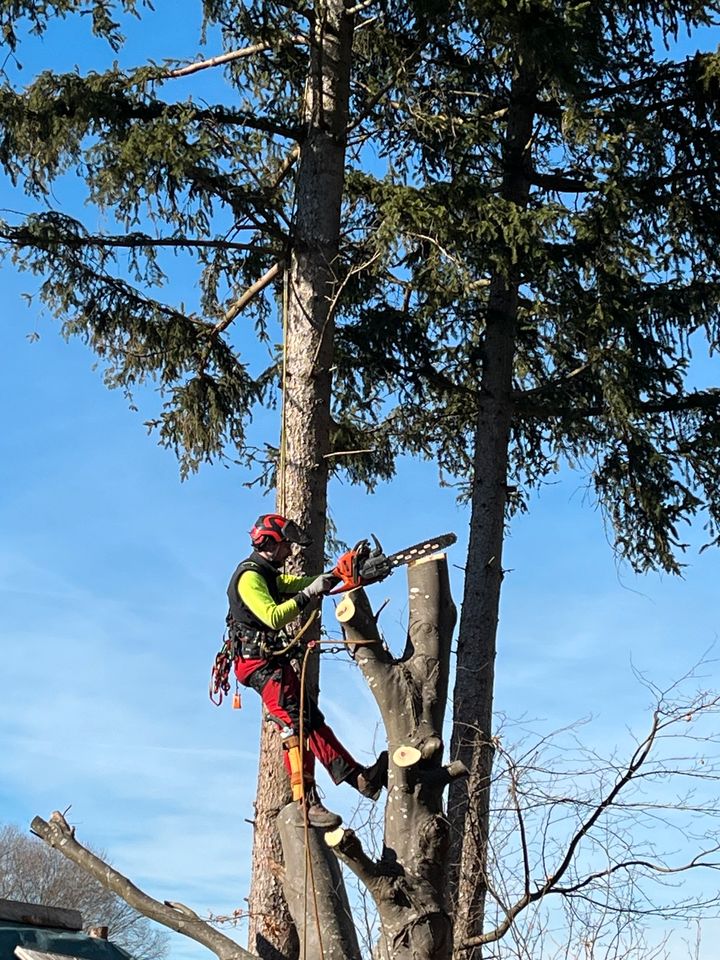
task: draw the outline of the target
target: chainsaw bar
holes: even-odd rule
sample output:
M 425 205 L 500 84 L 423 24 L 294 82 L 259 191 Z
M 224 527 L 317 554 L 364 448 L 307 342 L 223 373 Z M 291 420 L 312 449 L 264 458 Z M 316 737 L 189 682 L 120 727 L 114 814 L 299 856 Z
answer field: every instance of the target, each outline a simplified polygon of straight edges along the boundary
M 456 534 L 446 533 L 420 542 L 388 556 L 383 553 L 381 544 L 373 534 L 375 546 L 371 550 L 368 539 L 361 541 L 351 550 L 342 555 L 332 573 L 343 582 L 329 592 L 333 595 L 346 592 L 384 580 L 389 575 L 400 566 L 409 564 L 436 553 L 456 542 Z
M 412 546 L 387 556 L 387 560 L 393 569 L 399 566 L 409 564 L 424 557 L 429 556 L 455 543 L 458 537 L 453 533 L 445 533 L 434 538 L 422 541 Z

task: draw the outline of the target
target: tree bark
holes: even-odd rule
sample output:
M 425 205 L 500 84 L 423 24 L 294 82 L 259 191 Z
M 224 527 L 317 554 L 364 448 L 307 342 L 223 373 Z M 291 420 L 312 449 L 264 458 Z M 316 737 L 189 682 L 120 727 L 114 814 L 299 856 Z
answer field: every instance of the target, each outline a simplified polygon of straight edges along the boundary
M 330 307 L 337 282 L 340 215 L 343 192 L 353 26 L 341 0 L 328 0 L 316 4 L 312 15 L 309 70 L 303 114 L 306 133 L 301 143 L 296 188 L 296 202 L 287 272 L 287 314 L 285 320 L 285 381 L 283 385 L 283 469 L 278 476 L 277 509 L 300 523 L 313 536 L 313 544 L 303 551 L 297 570 L 309 573 L 320 572 L 324 565 L 324 541 L 326 521 L 330 409 L 334 324 Z M 252 866 L 249 944 L 265 960 L 291 960 L 298 955 L 298 943 L 279 880 L 267 865 L 282 862 L 282 850 L 275 822 L 279 811 L 290 801 L 290 791 L 281 763 L 279 736 L 271 725 L 265 724 L 261 736 Z M 308 674 L 308 689 L 317 694 L 317 672 Z
M 465 949 L 464 943 L 482 931 L 487 887 L 487 848 L 489 832 L 491 775 L 493 762 L 492 723 L 496 642 L 501 585 L 503 577 L 502 558 L 508 475 L 508 454 L 512 416 L 513 371 L 521 270 L 515 266 L 495 273 L 490 286 L 485 330 L 479 408 L 475 432 L 474 471 L 468 556 L 458 642 L 451 755 L 471 770 L 467 781 L 451 783 L 448 806 L 451 833 L 450 852 L 450 888 L 454 903 L 455 955 L 463 960 L 479 960 L 481 948 Z M 529 197 L 530 148 L 534 118 L 535 87 L 532 78 L 521 72 L 513 84 L 503 160 L 504 166 L 503 197 L 524 209 Z
M 378 909 L 382 931 L 380 956 L 394 960 L 446 960 L 451 954 L 452 928 L 445 898 L 445 869 L 447 850 L 447 822 L 442 809 L 442 794 L 449 781 L 468 772 L 459 764 L 442 767 L 442 731 L 447 691 L 451 639 L 456 615 L 450 592 L 446 558 L 443 554 L 414 563 L 408 570 L 410 605 L 408 634 L 404 654 L 396 660 L 382 645 L 369 602 L 362 589 L 347 595 L 336 611 L 357 661 L 378 704 L 386 728 L 390 758 L 383 854 L 376 862 L 366 855 L 353 831 L 340 829 L 327 837 L 342 860 L 367 885 Z M 405 766 L 403 755 L 409 754 L 414 761 Z

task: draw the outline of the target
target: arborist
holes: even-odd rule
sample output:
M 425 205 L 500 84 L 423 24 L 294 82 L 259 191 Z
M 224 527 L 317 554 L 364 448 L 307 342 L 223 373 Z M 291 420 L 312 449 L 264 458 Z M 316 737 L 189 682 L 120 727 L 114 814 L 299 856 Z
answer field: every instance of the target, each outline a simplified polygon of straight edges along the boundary
M 228 631 L 236 653 L 234 668 L 239 682 L 259 692 L 269 719 L 279 727 L 283 748 L 283 761 L 290 778 L 294 799 L 304 805 L 310 825 L 330 830 L 340 825 L 341 817 L 325 808 L 318 795 L 314 774 L 315 757 L 321 762 L 335 783 L 348 783 L 364 796 L 377 800 L 383 785 L 387 786 L 387 753 L 383 752 L 372 766 L 364 767 L 355 760 L 327 724 L 314 699 L 306 695 L 303 730 L 309 749 L 303 748 L 303 771 L 300 758 L 300 682 L 293 662 L 299 652 L 282 633 L 282 628 L 300 616 L 311 605 L 317 605 L 340 581 L 339 577 L 327 573 L 303 577 L 280 573 L 282 566 L 292 553 L 293 545 L 307 546 L 311 541 L 295 522 L 278 514 L 266 514 L 259 517 L 250 531 L 253 553 L 235 569 L 228 587 L 229 608 Z

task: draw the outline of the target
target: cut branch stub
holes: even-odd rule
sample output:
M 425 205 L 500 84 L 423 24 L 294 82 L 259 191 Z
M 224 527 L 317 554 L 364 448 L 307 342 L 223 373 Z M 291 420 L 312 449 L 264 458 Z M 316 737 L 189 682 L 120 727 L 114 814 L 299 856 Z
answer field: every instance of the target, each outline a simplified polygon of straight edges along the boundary
M 419 762 L 422 758 L 422 753 L 418 748 L 410 745 L 402 745 L 393 752 L 392 758 L 393 762 L 399 767 L 407 767 L 412 766 Z
M 349 639 L 354 642 L 365 644 L 372 642 L 381 643 L 377 623 L 367 596 L 361 587 L 346 593 L 335 609 L 335 615 L 338 622 L 348 626 Z
M 333 830 L 327 831 L 324 834 L 325 843 L 332 848 L 337 847 L 341 842 L 345 833 L 345 829 L 341 826 Z

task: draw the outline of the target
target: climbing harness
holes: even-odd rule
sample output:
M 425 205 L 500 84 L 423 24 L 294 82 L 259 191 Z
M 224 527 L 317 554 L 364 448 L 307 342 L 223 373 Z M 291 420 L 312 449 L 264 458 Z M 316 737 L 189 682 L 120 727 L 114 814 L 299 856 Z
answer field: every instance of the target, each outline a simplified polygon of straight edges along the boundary
M 230 690 L 230 672 L 236 659 L 243 657 L 243 639 L 235 634 L 225 636 L 221 649 L 217 654 L 212 667 L 209 688 L 209 698 L 214 705 L 221 706 L 224 697 L 228 695 Z M 272 634 L 272 642 L 260 642 L 258 647 L 259 659 L 276 660 L 283 657 L 289 657 L 292 651 L 300 646 L 303 636 L 319 615 L 316 609 L 311 614 L 301 628 L 292 636 Z M 239 689 L 236 685 L 236 696 L 239 703 Z M 278 636 L 282 645 L 277 647 Z

